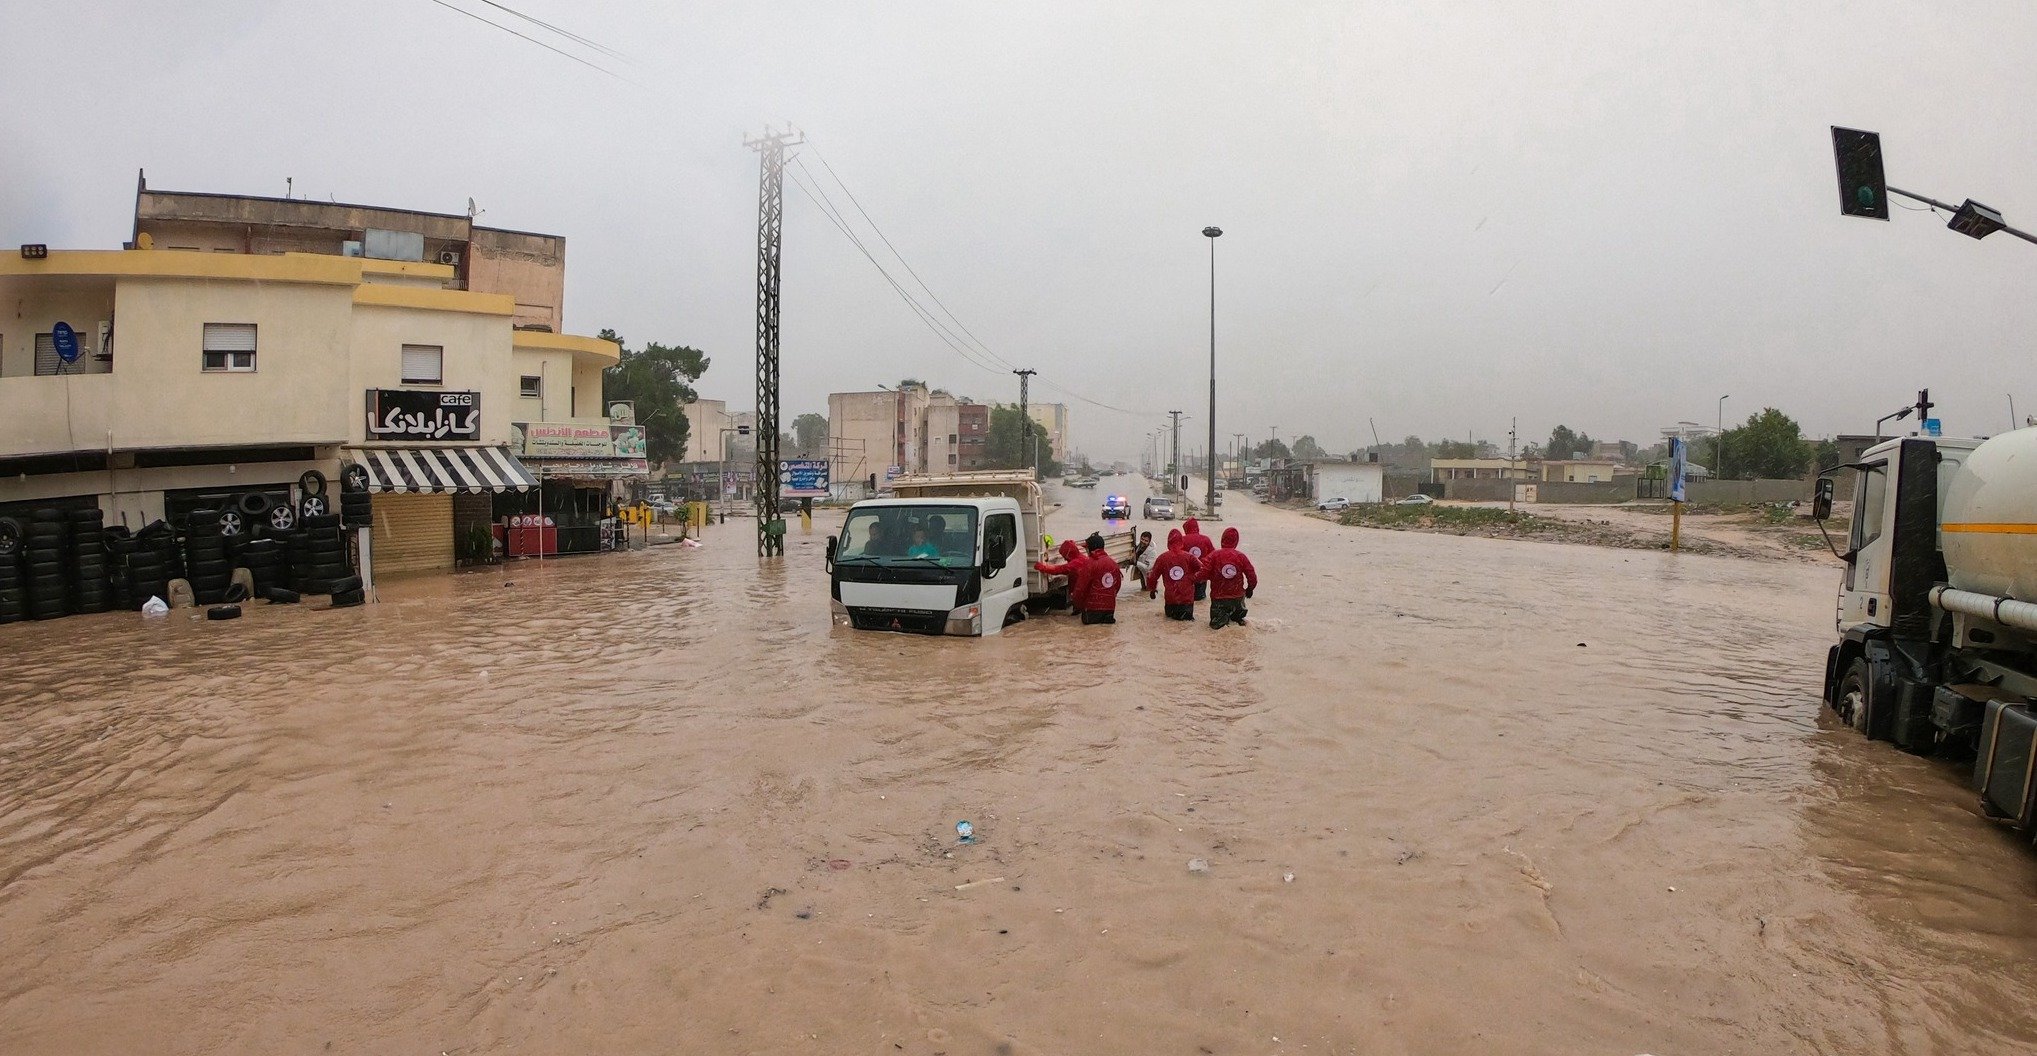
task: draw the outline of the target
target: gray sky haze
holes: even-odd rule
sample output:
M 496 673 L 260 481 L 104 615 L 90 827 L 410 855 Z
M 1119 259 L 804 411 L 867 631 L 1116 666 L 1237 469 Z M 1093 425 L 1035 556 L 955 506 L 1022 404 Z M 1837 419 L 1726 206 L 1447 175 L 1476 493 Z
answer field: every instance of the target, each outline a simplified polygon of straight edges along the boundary
M 0 114 L 0 242 L 112 248 L 127 237 L 136 168 L 160 189 L 300 195 L 457 213 L 473 196 L 486 224 L 567 236 L 567 329 L 694 345 L 714 358 L 702 394 L 750 404 L 757 160 L 741 141 L 767 125 L 798 125 L 943 302 L 1002 359 L 1039 369 L 1042 399 L 1070 390 L 1139 415 L 1069 401 L 1078 449 L 1128 459 L 1171 407 L 1192 413 L 1183 436 L 1205 429 L 1209 223 L 1225 228 L 1218 245 L 1219 437 L 1313 434 L 1333 452 L 1404 436 L 1504 439 L 1510 415 L 1534 441 L 1560 421 L 1602 439 L 1650 440 L 1679 418 L 1711 423 L 1723 393 L 1729 422 L 1774 404 L 1815 435 L 1861 431 L 1929 385 L 1951 433 L 2000 432 L 2009 395 L 2037 415 L 2029 340 L 2037 328 L 2037 247 L 2000 234 L 1978 243 L 1944 229 L 1944 217 L 1897 208 L 1890 224 L 1839 216 L 1828 125 L 1881 131 L 1890 183 L 1943 199 L 1976 198 L 2037 229 L 2036 7 L 2021 3 L 1819 2 L 1282 3 L 726 3 L 524 0 L 511 5 L 624 53 L 627 63 L 561 40 L 475 0 L 449 0 L 620 71 L 627 84 L 425 0 L 0 3 L 0 36 L 28 55 L 67 56 L 62 68 L 13 67 Z M 984 400 L 1015 401 L 1017 379 L 970 364 L 927 329 L 800 188 L 827 171 L 810 152 L 788 182 L 784 261 L 784 415 L 825 410 L 825 393 L 914 376 Z

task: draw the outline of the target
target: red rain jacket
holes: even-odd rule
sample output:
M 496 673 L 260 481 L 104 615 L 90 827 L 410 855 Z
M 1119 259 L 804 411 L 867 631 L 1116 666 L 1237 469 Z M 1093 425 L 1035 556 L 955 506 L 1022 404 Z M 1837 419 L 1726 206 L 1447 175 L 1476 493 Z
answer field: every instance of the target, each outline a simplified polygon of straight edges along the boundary
M 1177 530 L 1170 533 L 1168 550 L 1156 560 L 1144 584 L 1146 590 L 1151 592 L 1160 584 L 1165 584 L 1165 602 L 1170 605 L 1193 604 L 1195 586 L 1200 574 L 1200 564 L 1187 553 L 1183 545 L 1181 533 Z
M 1209 537 L 1201 532 L 1197 518 L 1189 518 L 1182 523 L 1184 549 L 1201 564 L 1216 548 Z
M 1210 598 L 1219 600 L 1242 598 L 1248 590 L 1256 589 L 1257 575 L 1250 559 L 1236 548 L 1239 538 L 1238 529 L 1225 528 L 1222 539 L 1222 547 L 1212 552 L 1202 564 L 1199 578 L 1210 583 Z
M 1114 612 L 1118 594 L 1124 584 L 1124 572 L 1116 560 L 1104 549 L 1089 554 L 1090 572 L 1087 587 L 1086 602 L 1081 606 L 1085 612 Z
M 1069 581 L 1069 598 L 1074 609 L 1080 611 L 1086 608 L 1086 597 L 1091 570 L 1090 562 L 1079 544 L 1072 540 L 1064 540 L 1059 546 L 1059 552 L 1063 560 L 1062 564 L 1052 564 L 1046 561 L 1035 562 L 1035 569 L 1045 574 L 1066 576 Z

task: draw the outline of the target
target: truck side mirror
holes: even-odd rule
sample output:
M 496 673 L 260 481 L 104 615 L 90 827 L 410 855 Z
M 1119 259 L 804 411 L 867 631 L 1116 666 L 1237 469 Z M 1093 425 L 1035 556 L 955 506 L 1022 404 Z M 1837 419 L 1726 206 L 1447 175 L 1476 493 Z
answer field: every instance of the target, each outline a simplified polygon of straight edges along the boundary
M 826 540 L 824 560 L 827 570 L 831 573 L 838 546 L 838 538 L 831 535 Z
M 1812 510 L 1813 518 L 1821 521 L 1831 517 L 1835 484 L 1833 478 L 1824 475 L 1816 480 Z

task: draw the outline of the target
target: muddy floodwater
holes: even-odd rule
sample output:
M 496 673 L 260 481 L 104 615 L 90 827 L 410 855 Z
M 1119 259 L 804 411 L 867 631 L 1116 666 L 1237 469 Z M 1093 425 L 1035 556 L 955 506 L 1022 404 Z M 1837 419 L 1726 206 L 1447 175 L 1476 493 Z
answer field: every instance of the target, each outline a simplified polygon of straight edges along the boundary
M 1817 566 L 1351 529 L 1237 499 L 1226 505 L 1263 577 L 1247 629 L 1164 622 L 1157 602 L 1126 596 L 1115 628 L 1039 618 L 990 640 L 935 639 L 831 629 L 819 534 L 793 535 L 784 562 L 759 569 L 748 522 L 712 529 L 708 544 L 396 583 L 364 609 L 252 606 L 238 623 L 112 614 L 0 630 L 0 1054 L 1124 1053 L 1927 1054 L 2037 1051 L 2037 854 L 1977 816 L 1962 770 L 1865 742 L 1823 716 L 1817 700 L 1836 573 Z M 1085 529 L 1096 495 L 1079 492 L 1056 533 Z

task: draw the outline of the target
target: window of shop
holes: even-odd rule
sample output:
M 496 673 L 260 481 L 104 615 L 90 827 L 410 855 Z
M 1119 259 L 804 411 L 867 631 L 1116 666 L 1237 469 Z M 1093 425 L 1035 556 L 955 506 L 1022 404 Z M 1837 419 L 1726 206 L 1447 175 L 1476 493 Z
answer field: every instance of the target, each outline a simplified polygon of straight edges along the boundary
M 542 376 L 527 376 L 520 377 L 520 396 L 528 398 L 542 398 Z
M 443 383 L 443 347 L 439 346 L 404 344 L 402 348 L 401 383 L 408 385 L 437 385 Z
M 205 323 L 203 327 L 202 356 L 202 370 L 209 372 L 253 372 L 256 368 L 257 326 L 250 323 Z

